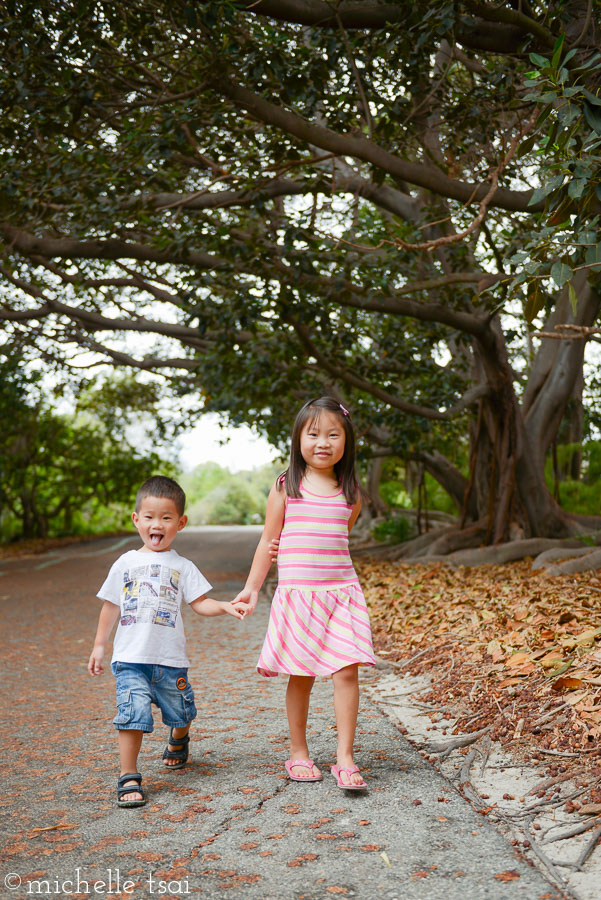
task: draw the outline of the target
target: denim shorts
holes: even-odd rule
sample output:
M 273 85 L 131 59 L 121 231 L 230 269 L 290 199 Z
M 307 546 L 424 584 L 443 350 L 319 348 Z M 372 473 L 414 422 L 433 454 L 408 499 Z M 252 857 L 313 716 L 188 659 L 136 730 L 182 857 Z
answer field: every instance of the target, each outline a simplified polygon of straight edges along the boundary
M 180 668 L 141 663 L 129 663 L 116 661 L 112 665 L 112 671 L 116 678 L 116 699 L 118 711 L 112 722 L 117 730 L 136 730 L 151 733 L 155 727 L 150 704 L 155 704 L 161 711 L 163 723 L 168 726 L 180 728 L 185 726 L 197 716 L 193 690 L 187 678 L 187 668 Z

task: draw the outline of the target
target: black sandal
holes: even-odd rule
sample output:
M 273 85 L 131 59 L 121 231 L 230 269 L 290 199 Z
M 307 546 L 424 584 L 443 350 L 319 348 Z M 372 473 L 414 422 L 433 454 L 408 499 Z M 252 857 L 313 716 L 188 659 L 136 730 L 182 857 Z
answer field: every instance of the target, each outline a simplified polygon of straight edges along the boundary
M 179 750 L 170 750 L 168 744 L 164 751 L 162 760 L 176 760 L 178 761 L 175 765 L 165 766 L 163 767 L 169 770 L 182 768 L 186 763 L 189 756 L 189 745 L 190 739 L 188 733 L 180 738 L 175 738 L 172 733 L 174 728 L 170 728 L 169 743 L 174 746 L 182 745 Z
M 142 778 L 141 773 L 129 773 L 123 775 L 118 779 L 117 788 L 117 802 L 119 806 L 126 807 L 135 807 L 145 805 L 147 801 L 143 790 L 141 786 Z M 121 798 L 128 793 L 140 793 L 141 799 L 124 801 Z M 129 781 L 134 781 L 136 785 L 125 785 Z

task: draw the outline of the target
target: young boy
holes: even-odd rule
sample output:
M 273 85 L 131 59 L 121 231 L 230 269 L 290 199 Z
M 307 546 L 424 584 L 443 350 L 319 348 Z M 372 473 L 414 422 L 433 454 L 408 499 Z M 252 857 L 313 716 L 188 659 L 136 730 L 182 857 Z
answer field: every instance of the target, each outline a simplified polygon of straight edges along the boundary
M 117 801 L 120 806 L 133 807 L 146 804 L 137 762 L 143 734 L 153 732 L 152 702 L 161 709 L 163 722 L 170 728 L 169 742 L 163 754 L 164 766 L 178 769 L 187 762 L 190 724 L 197 714 L 193 691 L 187 677 L 188 665 L 181 611 L 182 600 L 201 616 L 231 615 L 239 619 L 244 617 L 245 605 L 217 601 L 206 596 L 211 586 L 194 564 L 171 549 L 171 542 L 186 524 L 184 492 L 176 482 L 164 476 L 153 476 L 139 488 L 132 518 L 144 545 L 140 549 L 127 551 L 113 565 L 97 596 L 103 600 L 94 646 L 88 665 L 91 676 L 102 674 L 106 643 L 115 624 L 119 620 L 114 642 L 112 670 L 115 675 L 118 713 L 113 722 L 118 732 L 121 769 L 117 787 Z

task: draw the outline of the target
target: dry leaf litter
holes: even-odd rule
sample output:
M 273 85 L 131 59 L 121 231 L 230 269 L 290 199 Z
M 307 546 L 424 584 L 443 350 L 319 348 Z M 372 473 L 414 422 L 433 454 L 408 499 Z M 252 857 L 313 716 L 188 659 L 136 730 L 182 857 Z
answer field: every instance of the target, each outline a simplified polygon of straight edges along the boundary
M 482 814 L 510 823 L 521 844 L 559 885 L 582 888 L 574 896 L 594 896 L 578 878 L 601 836 L 601 579 L 591 572 L 560 577 L 532 570 L 530 561 L 506 565 L 452 568 L 443 564 L 406 565 L 374 558 L 362 558 L 356 566 L 369 605 L 376 653 L 394 668 L 396 682 L 417 686 L 419 716 L 430 716 L 432 737 L 422 744 L 424 754 L 437 765 L 456 750 L 459 789 Z M 495 759 L 497 769 L 508 772 L 512 762 L 521 779 L 515 794 L 506 792 L 497 800 L 483 792 L 485 766 Z M 401 731 L 414 738 L 402 719 L 409 707 L 400 712 Z M 573 835 L 578 853 L 564 851 Z M 471 773 L 477 758 L 481 764 L 476 778 Z

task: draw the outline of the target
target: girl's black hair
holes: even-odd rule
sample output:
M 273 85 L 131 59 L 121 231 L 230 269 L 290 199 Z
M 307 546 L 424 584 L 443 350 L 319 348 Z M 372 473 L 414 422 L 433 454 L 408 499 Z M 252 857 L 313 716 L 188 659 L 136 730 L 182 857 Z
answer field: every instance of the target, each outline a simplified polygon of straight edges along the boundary
M 334 398 L 327 396 L 310 400 L 302 407 L 297 415 L 292 429 L 290 459 L 289 467 L 277 481 L 278 490 L 284 484 L 287 495 L 294 498 L 301 498 L 300 483 L 306 468 L 306 463 L 301 454 L 300 443 L 301 433 L 307 422 L 316 422 L 323 411 L 334 414 L 344 429 L 345 437 L 345 445 L 343 457 L 334 467 L 335 474 L 347 501 L 352 506 L 358 499 L 358 486 L 355 470 L 355 440 L 354 429 L 348 411 Z

